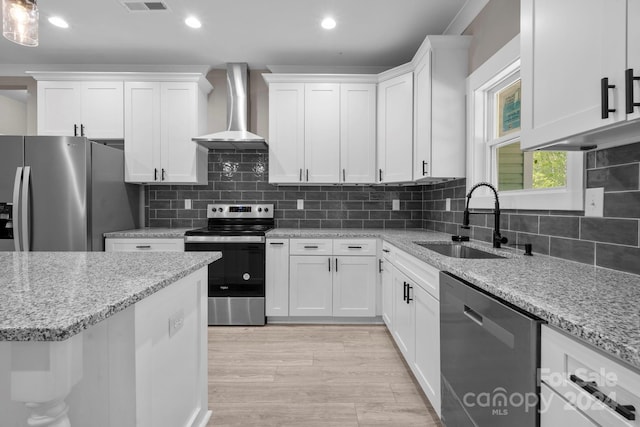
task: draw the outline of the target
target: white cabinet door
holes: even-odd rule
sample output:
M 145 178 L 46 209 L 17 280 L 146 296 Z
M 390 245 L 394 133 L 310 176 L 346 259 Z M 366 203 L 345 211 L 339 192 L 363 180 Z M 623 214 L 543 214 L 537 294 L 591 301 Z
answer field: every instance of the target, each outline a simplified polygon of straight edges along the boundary
M 199 164 L 203 148 L 190 139 L 198 134 L 198 101 L 199 91 L 196 83 L 188 82 L 162 82 L 160 98 L 161 102 L 161 109 L 160 121 L 161 125 L 160 140 L 161 162 L 161 181 L 173 183 L 206 183 L 206 162 Z M 206 160 L 206 151 L 203 156 Z
M 106 81 L 104 82 L 94 81 L 82 83 L 81 88 L 82 105 L 81 110 L 81 117 L 77 119 L 83 131 L 83 135 L 89 138 L 100 139 L 124 139 L 124 83 L 121 81 Z
M 331 264 L 331 257 L 319 256 L 290 256 L 290 281 L 289 312 L 290 316 L 332 316 L 332 282 L 333 268 Z
M 540 392 L 542 404 L 545 406 L 541 408 L 540 421 L 540 427 L 556 427 L 560 426 L 583 427 L 594 427 L 598 425 L 581 412 L 571 405 L 544 383 L 542 383 Z
M 305 84 L 304 121 L 305 182 L 318 183 L 339 183 L 340 165 L 340 84 L 318 83 L 316 84 Z
M 634 77 L 640 77 L 640 0 L 627 0 L 627 68 L 633 70 Z M 640 80 L 634 80 L 631 84 L 633 88 L 632 95 L 633 103 L 640 103 Z M 627 114 L 627 120 L 635 120 L 640 118 L 640 106 L 637 106 L 632 109 L 632 112 Z
M 340 182 L 349 183 L 374 183 L 376 178 L 376 84 L 341 84 L 340 91 L 340 138 L 341 142 L 340 151 L 340 157 L 341 171 Z
M 411 283 L 407 276 L 402 273 L 398 269 L 394 268 L 393 277 L 393 336 L 406 361 L 410 365 L 414 363 L 415 329 L 415 305 L 411 299 L 414 294 L 414 290 L 410 289 Z M 410 295 L 407 299 L 407 291 Z
M 80 82 L 60 81 L 39 81 L 37 85 L 37 129 L 38 135 L 71 136 L 80 135 L 81 100 L 82 94 Z
M 626 0 L 568 0 L 560 2 L 553 0 L 523 0 L 521 6 L 522 148 L 530 148 L 616 123 L 625 120 L 624 99 L 624 71 L 626 63 L 626 29 L 624 24 L 626 13 Z M 603 92 L 608 98 L 608 109 L 616 109 L 606 118 L 602 118 Z M 601 92 L 601 78 L 609 78 L 608 84 L 616 86 Z
M 440 310 L 439 301 L 419 286 L 415 286 L 412 291 L 415 305 L 415 353 L 414 372 L 422 388 L 436 412 L 440 417 L 441 405 L 440 378 Z
M 430 176 L 430 169 L 432 165 L 431 158 L 431 129 L 432 125 L 431 112 L 432 100 L 431 67 L 431 52 L 427 51 L 417 64 L 414 70 L 414 170 L 414 179 L 418 179 L 426 176 Z M 445 105 L 439 105 L 439 108 L 445 108 Z
M 394 300 L 393 283 L 393 266 L 388 260 L 384 259 L 382 261 L 381 284 L 381 293 L 382 317 L 389 330 L 393 332 L 393 327 L 392 323 L 393 319 L 393 304 Z
M 334 258 L 333 299 L 333 316 L 350 316 L 371 317 L 375 316 L 376 300 L 375 296 L 377 275 L 376 272 L 376 258 L 371 256 L 343 256 Z
M 266 316 L 289 316 L 289 239 L 266 239 L 266 246 L 265 287 L 265 310 Z
M 160 182 L 160 176 L 160 99 L 160 82 L 125 82 L 125 142 L 124 146 L 125 158 L 125 181 L 130 182 Z
M 378 164 L 379 174 L 378 179 L 382 182 L 387 183 L 411 181 L 413 169 L 413 73 L 410 72 L 380 83 L 378 87 Z
M 269 89 L 269 182 L 278 183 L 297 183 L 303 180 L 304 159 L 305 116 L 304 109 L 304 84 L 296 83 L 271 83 Z

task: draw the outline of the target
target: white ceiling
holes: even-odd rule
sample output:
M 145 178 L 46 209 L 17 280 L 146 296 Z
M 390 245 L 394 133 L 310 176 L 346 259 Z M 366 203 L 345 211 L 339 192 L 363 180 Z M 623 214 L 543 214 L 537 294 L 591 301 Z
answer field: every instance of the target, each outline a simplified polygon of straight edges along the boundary
M 312 68 L 316 66 L 388 68 L 409 61 L 426 35 L 442 34 L 465 4 L 467 0 L 161 0 L 169 7 L 169 11 L 130 12 L 119 0 L 39 0 L 40 16 L 40 46 L 35 48 L 22 47 L 0 37 L 0 68 L 6 64 L 130 64 L 203 65 L 222 69 L 227 62 L 247 62 L 250 68 L 263 69 L 268 65 L 292 65 Z M 332 15 L 339 25 L 332 31 L 323 30 L 319 24 L 324 15 Z M 53 26 L 46 20 L 53 15 L 63 16 L 71 27 L 65 30 Z M 196 31 L 184 25 L 185 16 L 195 14 L 204 24 Z

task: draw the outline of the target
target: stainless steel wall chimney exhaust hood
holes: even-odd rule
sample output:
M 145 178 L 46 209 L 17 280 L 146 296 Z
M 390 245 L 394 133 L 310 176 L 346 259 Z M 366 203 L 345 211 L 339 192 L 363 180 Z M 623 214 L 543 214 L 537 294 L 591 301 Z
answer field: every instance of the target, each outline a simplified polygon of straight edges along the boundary
M 209 149 L 264 149 L 268 148 L 267 144 L 264 138 L 248 131 L 248 104 L 247 63 L 231 63 L 227 65 L 227 130 L 224 131 L 192 138 L 193 141 Z

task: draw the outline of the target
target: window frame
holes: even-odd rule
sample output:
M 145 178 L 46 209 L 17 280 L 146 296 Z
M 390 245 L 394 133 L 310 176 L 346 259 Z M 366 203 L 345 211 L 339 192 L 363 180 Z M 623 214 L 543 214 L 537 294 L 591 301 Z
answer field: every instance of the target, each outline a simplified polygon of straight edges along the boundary
M 493 97 L 497 88 L 506 87 L 511 83 L 504 83 L 509 79 L 518 79 L 520 74 L 520 36 L 518 35 L 508 43 L 467 78 L 467 169 L 466 187 L 468 192 L 477 182 L 489 182 L 497 187 L 497 169 L 492 151 L 494 147 L 499 146 L 502 142 L 520 138 L 521 131 L 509 133 L 499 138 L 489 137 L 494 130 L 495 124 L 489 123 L 489 119 L 495 119 L 495 115 L 490 109 L 494 107 Z M 579 211 L 584 210 L 584 152 L 567 152 L 567 187 L 547 189 L 528 189 L 503 191 L 499 193 L 501 208 L 506 209 Z M 470 208 L 493 208 L 495 198 L 488 189 L 480 187 L 474 193 Z M 488 145 L 490 139 L 494 144 Z

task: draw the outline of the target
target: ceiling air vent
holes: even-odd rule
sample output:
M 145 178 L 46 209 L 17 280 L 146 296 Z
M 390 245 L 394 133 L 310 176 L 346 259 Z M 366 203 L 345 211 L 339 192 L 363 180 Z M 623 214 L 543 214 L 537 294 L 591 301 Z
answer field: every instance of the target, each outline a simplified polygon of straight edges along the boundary
M 131 1 L 123 1 L 122 3 L 128 10 L 133 12 L 144 11 L 160 11 L 169 10 L 165 3 L 161 2 L 153 2 Z

